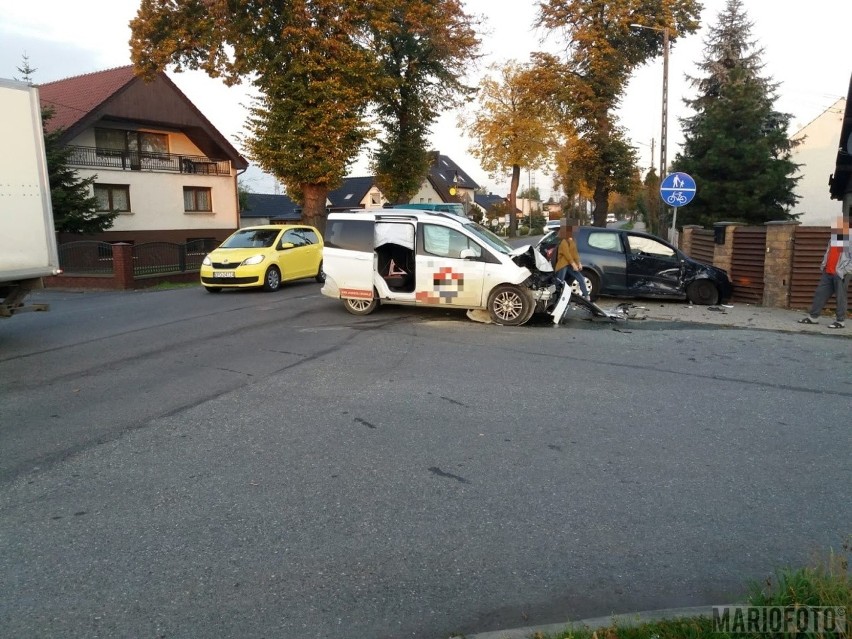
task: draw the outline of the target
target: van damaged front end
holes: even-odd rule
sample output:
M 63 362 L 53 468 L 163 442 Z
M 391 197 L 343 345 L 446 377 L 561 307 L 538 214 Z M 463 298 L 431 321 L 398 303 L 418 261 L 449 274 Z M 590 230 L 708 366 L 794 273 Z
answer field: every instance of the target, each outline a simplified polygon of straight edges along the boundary
M 545 312 L 550 302 L 555 297 L 556 287 L 553 268 L 549 261 L 537 250 L 531 244 L 517 249 L 510 254 L 512 260 L 519 266 L 527 270 L 530 274 L 522 283 L 531 290 L 533 298 L 536 303 L 536 312 Z

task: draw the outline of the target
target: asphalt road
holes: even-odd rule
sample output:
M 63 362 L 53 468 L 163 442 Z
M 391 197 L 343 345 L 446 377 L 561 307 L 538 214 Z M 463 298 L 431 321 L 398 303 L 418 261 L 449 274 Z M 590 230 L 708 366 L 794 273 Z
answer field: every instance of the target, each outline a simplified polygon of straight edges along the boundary
M 0 321 L 0 637 L 139 637 L 428 638 L 646 609 L 726 603 L 743 596 L 748 579 L 762 579 L 780 565 L 805 563 L 815 552 L 838 547 L 850 533 L 852 347 L 847 339 L 645 322 L 621 331 L 581 322 L 558 328 L 543 324 L 512 329 L 471 323 L 461 314 L 388 307 L 359 319 L 318 294 L 318 285 L 305 281 L 272 294 L 244 292 L 209 295 L 198 289 L 124 293 L 43 293 L 53 310 Z

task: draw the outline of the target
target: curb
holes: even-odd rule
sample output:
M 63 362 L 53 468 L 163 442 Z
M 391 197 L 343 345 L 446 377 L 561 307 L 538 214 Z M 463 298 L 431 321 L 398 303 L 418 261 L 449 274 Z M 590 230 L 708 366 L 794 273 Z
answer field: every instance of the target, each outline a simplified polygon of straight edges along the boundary
M 563 623 L 524 627 L 506 630 L 492 631 L 470 635 L 453 635 L 449 639 L 530 639 L 535 633 L 550 634 L 557 634 L 567 630 L 578 630 L 583 629 L 594 630 L 615 625 L 622 627 L 630 627 L 666 619 L 689 618 L 704 616 L 708 617 L 712 616 L 712 606 L 689 607 L 665 609 L 599 617 L 576 621 L 567 621 Z

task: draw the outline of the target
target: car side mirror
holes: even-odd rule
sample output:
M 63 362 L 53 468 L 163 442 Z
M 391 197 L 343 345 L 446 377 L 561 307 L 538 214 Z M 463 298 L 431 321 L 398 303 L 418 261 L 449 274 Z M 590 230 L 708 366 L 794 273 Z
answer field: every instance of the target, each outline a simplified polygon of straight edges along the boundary
M 282 242 L 280 245 L 279 249 L 281 250 L 285 250 L 290 249 L 295 247 L 295 244 L 290 242 Z
M 467 248 L 460 251 L 460 259 L 476 259 L 479 257 L 473 249 Z

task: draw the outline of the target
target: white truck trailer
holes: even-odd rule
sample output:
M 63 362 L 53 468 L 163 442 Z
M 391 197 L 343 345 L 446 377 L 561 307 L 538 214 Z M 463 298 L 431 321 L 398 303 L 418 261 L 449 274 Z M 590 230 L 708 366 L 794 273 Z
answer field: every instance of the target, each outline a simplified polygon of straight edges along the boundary
M 0 79 L 0 138 L 3 142 L 3 151 L 0 155 L 0 319 L 25 311 L 48 310 L 48 304 L 25 305 L 24 300 L 31 290 L 43 287 L 42 277 L 60 273 L 58 254 L 51 202 L 39 99 L 37 88 L 12 80 Z

